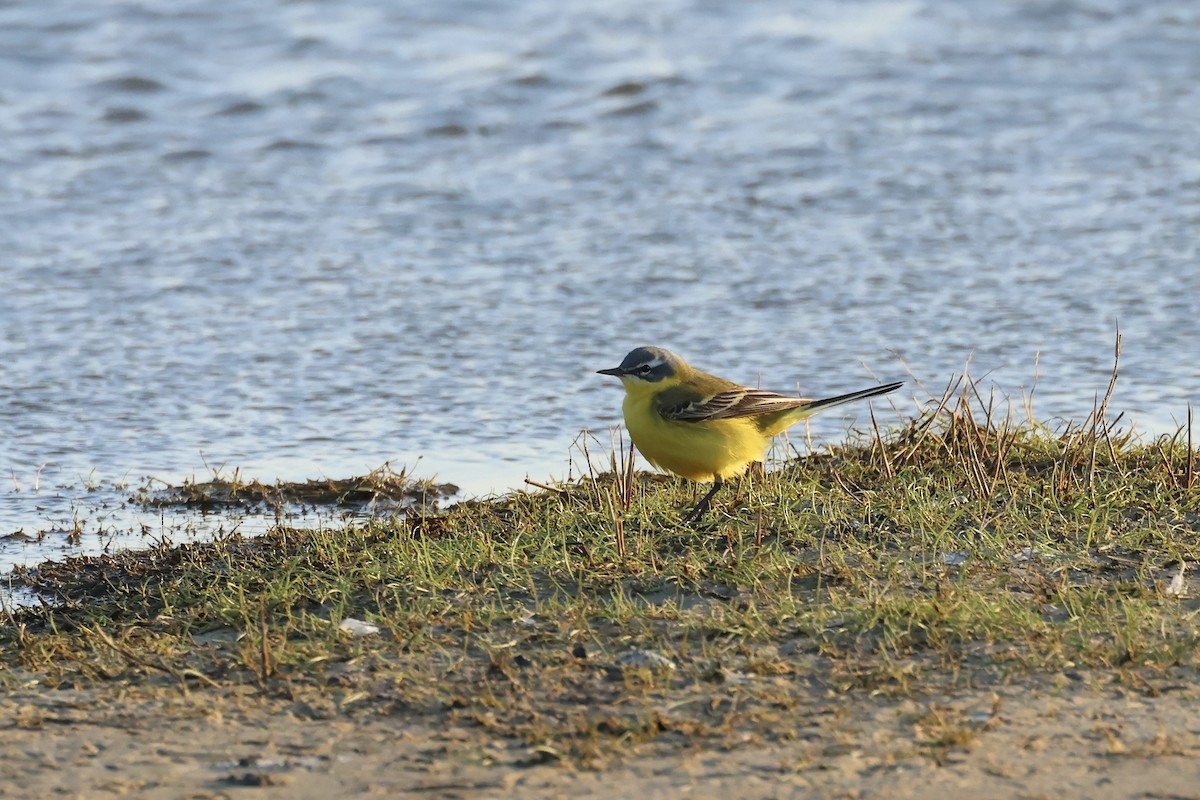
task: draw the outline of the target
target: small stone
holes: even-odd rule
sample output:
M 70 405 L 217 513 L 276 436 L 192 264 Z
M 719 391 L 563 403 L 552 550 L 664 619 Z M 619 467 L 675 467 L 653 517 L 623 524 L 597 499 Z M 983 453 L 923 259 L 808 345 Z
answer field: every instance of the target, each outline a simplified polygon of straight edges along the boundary
M 675 663 L 659 653 L 647 650 L 633 650 L 622 655 L 617 662 L 619 666 L 629 668 L 638 668 L 647 667 L 657 670 L 661 669 L 671 671 L 676 669 Z
M 350 618 L 346 618 L 339 624 L 339 630 L 345 631 L 355 636 L 368 636 L 380 633 L 379 627 L 361 620 Z
M 1174 575 L 1166 588 L 1165 592 L 1168 596 L 1181 597 L 1185 595 L 1187 591 L 1185 578 L 1186 568 L 1186 562 L 1180 562 L 1179 571 Z

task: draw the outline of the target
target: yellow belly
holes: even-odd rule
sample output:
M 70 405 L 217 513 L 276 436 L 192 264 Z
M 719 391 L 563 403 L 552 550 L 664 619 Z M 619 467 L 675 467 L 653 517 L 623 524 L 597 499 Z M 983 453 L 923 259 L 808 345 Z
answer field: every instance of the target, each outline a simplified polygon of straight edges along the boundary
M 695 481 L 713 481 L 716 477 L 729 478 L 742 473 L 751 463 L 764 460 L 771 440 L 751 418 L 725 419 L 700 423 L 665 420 L 654 411 L 648 399 L 627 397 L 623 409 L 627 429 L 637 449 L 655 467 Z

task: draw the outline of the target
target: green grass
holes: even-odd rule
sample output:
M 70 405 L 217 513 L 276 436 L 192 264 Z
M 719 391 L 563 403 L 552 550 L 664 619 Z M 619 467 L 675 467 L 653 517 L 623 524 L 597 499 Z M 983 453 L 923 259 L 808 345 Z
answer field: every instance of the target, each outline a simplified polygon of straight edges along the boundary
M 455 505 L 444 511 L 416 510 L 388 521 L 315 531 L 279 529 L 259 539 L 238 538 L 44 566 L 36 578 L 66 599 L 62 606 L 15 612 L 0 630 L 0 657 L 11 683 L 35 679 L 45 686 L 105 685 L 218 695 L 232 687 L 303 701 L 315 713 L 435 715 L 526 740 L 533 760 L 566 757 L 589 762 L 636 742 L 794 738 L 838 696 L 894 695 L 1085 676 L 1104 670 L 1141 689 L 1197 662 L 1196 600 L 1166 590 L 1182 564 L 1200 561 L 1200 510 L 1189 431 L 1145 442 L 1106 423 L 1104 403 L 1084 425 L 1053 427 L 999 416 L 967 380 L 899 431 L 866 434 L 727 489 L 698 528 L 683 527 L 679 519 L 697 496 L 696 486 L 632 470 L 614 453 L 611 471 L 542 491 Z M 973 732 L 935 714 L 924 723 L 928 747 L 937 749 Z M 349 616 L 380 626 L 380 635 L 354 638 L 337 628 Z M 626 663 L 622 657 L 639 650 L 660 654 L 674 665 Z

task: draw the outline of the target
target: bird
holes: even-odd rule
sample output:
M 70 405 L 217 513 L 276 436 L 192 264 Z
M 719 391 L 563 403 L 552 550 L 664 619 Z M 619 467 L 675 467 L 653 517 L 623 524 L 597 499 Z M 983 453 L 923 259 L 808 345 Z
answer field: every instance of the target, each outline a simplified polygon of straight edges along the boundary
M 740 475 L 752 464 L 764 461 L 772 438 L 817 412 L 841 404 L 889 393 L 904 385 L 900 381 L 818 400 L 799 398 L 744 386 L 691 367 L 681 356 L 662 347 L 644 346 L 631 350 L 617 367 L 598 370 L 598 374 L 619 377 L 624 387 L 623 414 L 627 430 L 635 446 L 654 467 L 699 483 L 712 482 L 713 486 L 684 518 L 686 525 L 700 521 L 726 480 Z

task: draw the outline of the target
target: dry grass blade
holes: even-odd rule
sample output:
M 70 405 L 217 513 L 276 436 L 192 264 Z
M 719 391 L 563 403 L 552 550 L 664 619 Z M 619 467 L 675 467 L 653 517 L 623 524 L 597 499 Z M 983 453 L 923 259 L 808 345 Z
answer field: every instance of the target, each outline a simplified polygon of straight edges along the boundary
M 523 482 L 527 485 L 532 486 L 538 489 L 555 493 L 559 495 L 569 495 L 568 491 L 560 487 L 551 486 L 551 485 L 533 480 L 526 477 Z
M 895 473 L 888 450 L 884 443 L 883 435 L 880 430 L 873 406 L 869 406 L 869 410 L 873 433 L 872 448 L 872 453 L 878 453 L 885 471 L 889 478 L 894 478 Z
M 1187 451 L 1185 470 L 1185 490 L 1191 491 L 1193 484 L 1193 463 L 1194 449 L 1192 431 L 1193 433 L 1193 416 L 1191 403 L 1189 403 L 1187 409 L 1186 425 L 1187 435 L 1186 443 Z

